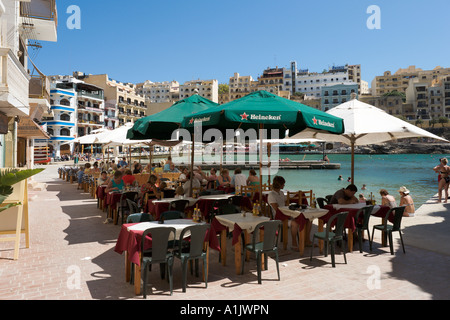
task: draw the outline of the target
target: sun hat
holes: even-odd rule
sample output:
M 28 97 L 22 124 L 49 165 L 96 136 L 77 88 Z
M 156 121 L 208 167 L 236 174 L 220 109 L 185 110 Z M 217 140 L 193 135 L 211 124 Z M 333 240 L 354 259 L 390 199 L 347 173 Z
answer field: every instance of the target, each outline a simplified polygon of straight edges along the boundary
M 408 194 L 411 192 L 404 186 L 403 186 L 397 191 L 404 193 L 404 194 Z

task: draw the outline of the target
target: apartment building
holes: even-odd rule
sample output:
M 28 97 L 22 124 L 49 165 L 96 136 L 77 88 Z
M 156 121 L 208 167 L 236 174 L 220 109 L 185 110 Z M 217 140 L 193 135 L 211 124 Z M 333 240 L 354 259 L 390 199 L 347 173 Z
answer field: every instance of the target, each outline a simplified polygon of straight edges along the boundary
M 76 72 L 74 74 L 77 78 L 82 80 L 87 83 L 92 84 L 103 89 L 105 98 L 105 126 L 110 129 L 114 129 L 127 123 L 133 123 L 140 118 L 147 116 L 147 109 L 146 100 L 144 96 L 137 93 L 137 85 L 130 83 L 122 83 L 111 78 L 106 74 L 93 75 Z
M 385 71 L 382 76 L 377 76 L 373 79 L 371 88 L 372 94 L 376 96 L 380 96 L 386 93 L 393 91 L 397 91 L 405 93 L 408 88 L 411 79 L 416 79 L 419 81 L 430 83 L 435 80 L 442 76 L 450 75 L 450 68 L 443 68 L 438 66 L 431 70 L 423 70 L 420 68 L 416 68 L 416 66 L 410 66 L 407 68 L 398 70 L 393 74 L 389 71 Z
M 358 98 L 358 85 L 355 83 L 349 83 L 351 84 L 346 84 L 326 85 L 321 87 L 322 111 L 327 111 L 341 104 L 351 100 L 353 98 Z
M 54 0 L 30 0 L 26 1 L 8 0 L 0 0 L 0 55 L 1 59 L 0 68 L 0 167 L 16 167 L 20 164 L 32 167 L 34 153 L 33 144 L 34 138 L 47 137 L 36 122 L 48 109 L 49 90 L 45 76 L 41 72 L 34 76 L 27 71 L 37 69 L 29 57 L 28 48 L 40 48 L 40 41 L 57 41 L 57 15 L 56 4 Z
M 450 75 L 435 77 L 429 74 L 426 76 L 422 76 L 410 79 L 408 88 L 406 90 L 405 94 L 407 103 L 412 104 L 417 119 L 425 119 L 423 120 L 437 119 L 440 117 L 445 117 L 450 118 Z
M 291 91 L 291 94 L 300 93 L 304 95 L 306 99 L 321 99 L 322 89 L 323 86 L 327 86 L 339 84 L 357 84 L 358 88 L 358 94 L 360 94 L 362 82 L 361 77 L 361 65 L 354 65 L 334 66 L 320 73 L 316 72 L 310 72 L 309 69 L 298 69 L 296 61 L 292 61 L 290 69 L 284 69 L 284 75 L 283 90 Z
M 201 96 L 212 101 L 217 103 L 219 102 L 218 87 L 218 81 L 215 79 L 211 80 L 195 80 L 187 81 L 183 84 L 179 86 L 179 99 L 182 100 L 191 96 L 197 93 Z
M 54 155 L 59 157 L 64 154 L 69 154 L 74 152 L 74 143 L 69 143 L 78 137 L 90 134 L 97 130 L 104 128 L 105 114 L 104 91 L 100 87 L 87 83 L 72 76 L 64 76 L 59 75 L 50 77 L 51 85 L 50 96 L 50 100 L 52 115 L 44 117 L 41 124 L 47 126 L 47 131 L 50 136 L 49 151 Z
M 233 76 L 229 78 L 229 101 L 235 100 L 243 97 L 254 91 L 256 91 L 255 84 L 256 83 L 252 76 L 240 76 L 240 74 L 235 72 Z
M 136 84 L 136 93 L 146 98 L 147 103 L 174 103 L 180 99 L 180 85 L 178 81 L 152 82 L 148 80 L 143 83 Z

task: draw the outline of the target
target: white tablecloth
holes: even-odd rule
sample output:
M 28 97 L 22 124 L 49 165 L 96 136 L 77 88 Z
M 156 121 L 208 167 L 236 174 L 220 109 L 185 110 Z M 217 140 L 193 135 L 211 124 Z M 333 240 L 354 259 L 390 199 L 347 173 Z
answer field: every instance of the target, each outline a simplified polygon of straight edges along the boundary
M 192 206 L 199 200 L 191 197 L 186 197 L 184 198 L 164 198 L 160 200 L 152 200 L 154 204 L 159 203 L 169 203 L 173 201 L 180 200 L 188 200 L 189 202 L 189 206 Z
M 218 221 L 223 225 L 229 228 L 230 232 L 234 230 L 234 225 L 237 224 L 242 230 L 246 230 L 252 233 L 254 229 L 259 223 L 271 220 L 267 217 L 253 216 L 251 212 L 247 212 L 245 217 L 242 216 L 242 213 L 223 215 L 219 215 L 215 216 Z
M 304 210 L 290 210 L 289 207 L 285 206 L 283 207 L 279 207 L 279 210 L 284 214 L 291 217 L 296 218 L 301 214 L 302 214 L 308 219 L 312 221 L 313 220 L 317 218 L 319 218 L 327 214 L 329 210 L 317 208 L 308 208 Z
M 127 228 L 128 231 L 144 231 L 148 229 L 160 227 L 171 227 L 175 228 L 176 232 L 175 238 L 179 238 L 183 229 L 189 226 L 199 224 L 191 220 L 185 219 L 175 219 L 171 220 L 166 220 L 163 224 L 159 224 L 159 223 L 155 221 L 149 222 L 144 222 L 136 224 Z M 191 234 L 187 232 L 186 237 L 190 235 Z M 174 240 L 172 239 L 168 238 L 170 239 L 168 240 Z

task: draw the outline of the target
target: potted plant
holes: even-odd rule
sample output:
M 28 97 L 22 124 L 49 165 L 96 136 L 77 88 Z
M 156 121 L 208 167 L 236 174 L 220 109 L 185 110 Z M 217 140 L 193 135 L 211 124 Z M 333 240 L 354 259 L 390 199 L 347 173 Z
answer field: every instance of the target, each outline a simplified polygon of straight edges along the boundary
M 32 176 L 37 174 L 41 172 L 46 169 L 28 169 L 24 170 L 16 169 L 6 169 L 0 171 L 0 213 L 7 209 L 21 204 L 19 203 L 11 203 L 4 206 L 2 205 L 5 200 L 13 193 L 13 185 Z

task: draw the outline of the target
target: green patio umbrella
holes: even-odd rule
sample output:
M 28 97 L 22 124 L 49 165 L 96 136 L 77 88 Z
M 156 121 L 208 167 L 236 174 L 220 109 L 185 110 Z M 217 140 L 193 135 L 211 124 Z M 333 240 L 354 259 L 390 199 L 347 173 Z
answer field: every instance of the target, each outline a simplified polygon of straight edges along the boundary
M 285 138 L 288 130 L 290 135 L 307 130 L 324 132 L 334 134 L 340 134 L 344 132 L 344 124 L 342 119 L 331 115 L 311 107 L 286 99 L 265 91 L 256 91 L 241 98 L 225 104 L 199 112 L 193 115 L 186 116 L 182 122 L 181 127 L 187 129 L 191 132 L 195 132 L 196 124 L 201 123 L 202 132 L 212 128 L 220 130 L 225 138 L 227 129 L 241 129 L 245 132 L 248 128 L 256 130 L 260 143 L 260 172 L 262 173 L 262 145 L 263 138 L 270 139 L 272 130 L 276 130 L 279 139 Z M 263 136 L 263 129 L 266 129 L 267 136 Z M 262 185 L 262 175 L 260 173 L 260 185 Z
M 195 94 L 185 99 L 178 101 L 168 108 L 160 112 L 140 119 L 136 121 L 132 128 L 128 131 L 127 138 L 131 140 L 155 139 L 164 140 L 171 140 L 173 132 L 178 129 L 185 116 L 191 115 L 201 111 L 209 109 L 219 105 L 214 102 Z
M 128 130 L 127 139 L 134 140 L 152 139 L 165 140 L 171 140 L 173 132 L 179 129 L 182 122 L 185 116 L 189 116 L 198 112 L 218 106 L 218 104 L 197 94 L 192 95 L 192 96 L 176 102 L 170 107 L 158 113 L 140 119 L 136 121 L 132 128 Z M 192 194 L 192 186 L 194 158 L 194 139 L 192 138 L 191 172 L 190 177 L 191 188 L 190 189 Z

